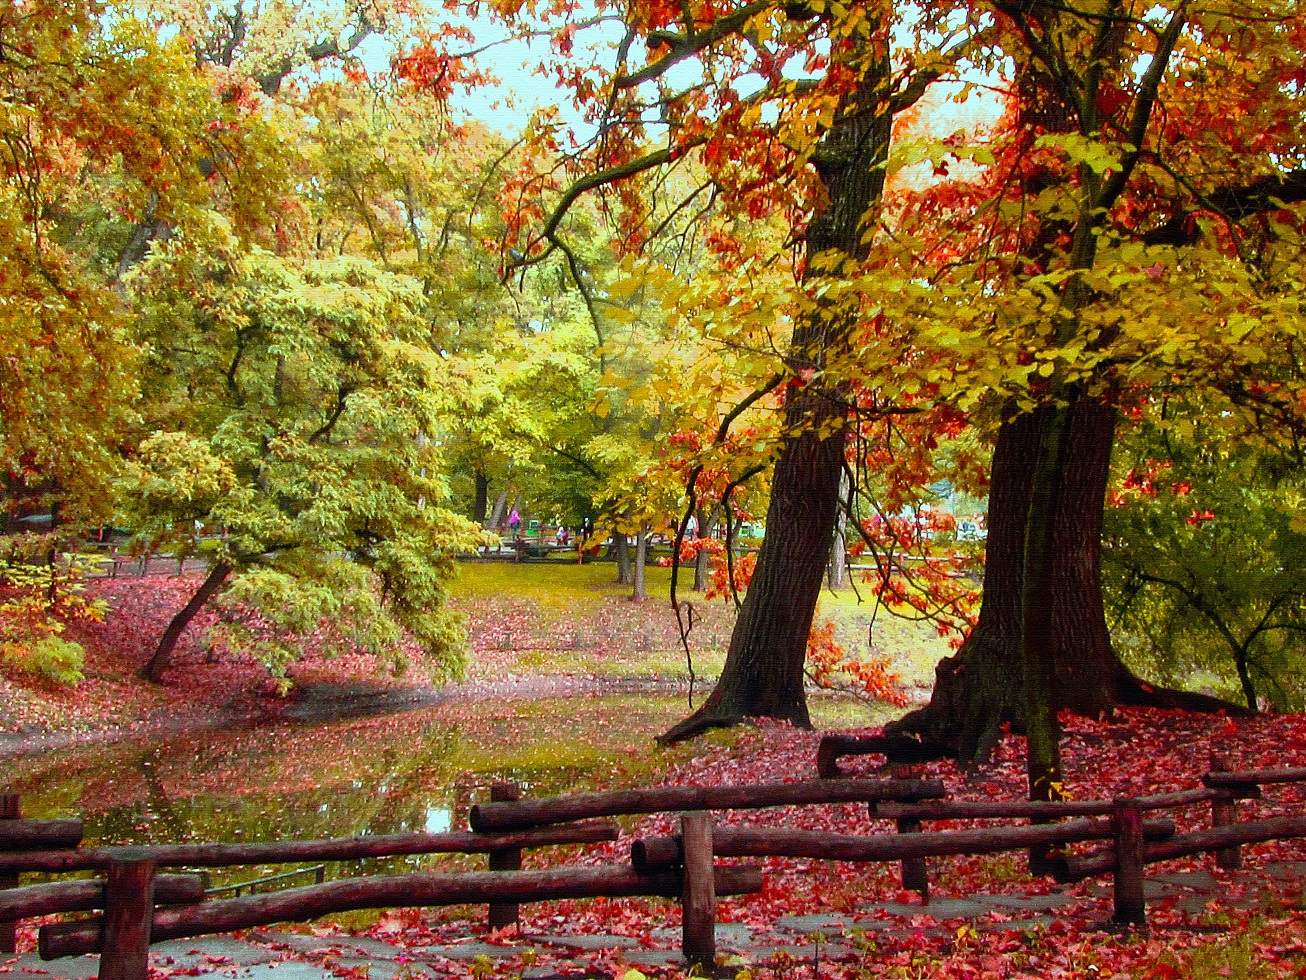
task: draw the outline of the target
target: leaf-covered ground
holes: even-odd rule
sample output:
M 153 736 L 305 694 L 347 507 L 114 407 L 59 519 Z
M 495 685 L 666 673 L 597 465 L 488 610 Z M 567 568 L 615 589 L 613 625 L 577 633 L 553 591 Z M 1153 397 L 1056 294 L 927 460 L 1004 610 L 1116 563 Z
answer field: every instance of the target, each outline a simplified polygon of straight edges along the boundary
M 1306 861 L 1303 842 L 1276 842 L 1244 848 L 1245 869 L 1237 873 L 1214 872 L 1220 888 L 1213 902 L 1198 912 L 1176 894 L 1149 901 L 1150 933 L 1113 933 L 1099 928 L 1110 916 L 1109 881 L 1084 883 L 1070 890 L 1078 898 L 1044 928 L 990 932 L 989 923 L 934 919 L 927 905 L 903 927 L 899 918 L 891 931 L 850 929 L 849 936 L 826 935 L 823 941 L 851 943 L 855 954 L 842 960 L 814 962 L 812 949 L 747 965 L 751 977 L 1111 977 L 1306 976 L 1306 909 L 1299 875 L 1274 878 L 1259 870 L 1269 862 Z M 1196 786 L 1213 750 L 1229 755 L 1237 767 L 1258 767 L 1306 761 L 1306 718 L 1291 715 L 1234 721 L 1157 711 L 1129 711 L 1103 722 L 1069 719 L 1065 749 L 1068 786 L 1078 798 L 1142 794 Z M 677 906 L 670 902 L 631 899 L 564 902 L 526 907 L 521 932 L 506 930 L 489 941 L 517 946 L 520 954 L 493 962 L 441 964 L 448 975 L 516 976 L 528 968 L 564 976 L 625 975 L 625 951 L 565 952 L 531 944 L 529 936 L 561 932 L 630 936 L 642 944 L 667 946 L 665 929 L 679 926 Z M 895 866 L 764 860 L 768 883 L 761 894 L 721 901 L 719 920 L 747 924 L 759 938 L 783 915 L 843 912 L 866 921 L 890 916 L 867 907 L 883 901 L 917 902 L 898 887 Z M 811 777 L 819 734 L 766 724 L 728 746 L 717 745 L 674 766 L 663 778 L 673 784 L 713 785 Z M 932 898 L 1039 893 L 1053 886 L 1026 876 L 1020 854 L 932 860 Z M 364 933 L 392 944 L 408 944 L 425 963 L 431 948 L 477 934 L 483 910 L 393 911 Z M 991 763 L 965 772 L 946 762 L 923 767 L 925 774 L 942 778 L 955 799 L 1021 798 L 1023 741 L 1008 737 Z M 777 809 L 729 814 L 723 822 L 859 833 L 885 831 L 858 805 Z M 653 816 L 630 821 L 621 841 L 565 854 L 529 855 L 528 866 L 567 860 L 586 865 L 626 861 L 631 837 L 672 832 L 672 817 Z M 1244 803 L 1246 817 L 1300 809 L 1306 792 L 1291 787 L 1269 790 L 1264 801 Z M 1199 827 L 1210 821 L 1205 807 L 1175 813 L 1180 830 Z M 1210 858 L 1199 857 L 1155 867 L 1159 871 L 1213 869 Z M 679 977 L 678 968 L 642 968 L 645 973 Z

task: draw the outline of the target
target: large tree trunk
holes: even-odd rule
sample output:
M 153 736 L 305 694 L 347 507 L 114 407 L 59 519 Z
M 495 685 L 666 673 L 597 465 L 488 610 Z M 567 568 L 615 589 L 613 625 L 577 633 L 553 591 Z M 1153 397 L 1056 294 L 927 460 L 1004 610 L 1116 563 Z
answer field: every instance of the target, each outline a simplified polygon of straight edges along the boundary
M 960 652 L 938 664 L 932 702 L 886 727 L 891 734 L 911 734 L 962 760 L 985 758 L 1007 723 L 1019 730 L 1024 726 L 1024 694 L 1020 658 L 1025 531 L 1042 429 L 1052 410 L 1045 409 L 1008 420 L 1000 429 L 992 461 L 985 569 L 980 620 Z M 1116 704 L 1152 704 L 1201 710 L 1239 710 L 1218 699 L 1155 688 L 1140 681 L 1123 665 L 1112 647 L 1104 615 L 1100 575 L 1101 525 L 1115 423 L 1115 411 L 1097 402 L 1080 399 L 1070 411 L 1070 445 L 1056 504 L 1047 590 L 1050 606 L 1050 641 L 1044 653 L 1052 667 L 1049 681 L 1055 706 L 1095 717 Z
M 810 726 L 804 691 L 804 667 L 808 636 L 824 576 L 834 530 L 846 438 L 845 393 L 822 388 L 819 382 L 791 388 L 785 404 L 784 441 L 774 468 L 764 542 L 733 631 L 727 659 L 715 690 L 696 712 L 658 738 L 662 744 L 690 737 L 707 729 L 734 724 L 746 717 L 767 717 Z M 871 53 L 856 87 L 844 95 L 836 119 L 813 155 L 813 164 L 828 194 L 828 202 L 814 214 L 806 232 L 806 254 L 813 283 L 832 268 L 836 276 L 846 275 L 847 264 L 865 260 L 882 190 L 893 117 L 885 105 L 882 84 L 891 73 L 887 47 Z M 847 350 L 850 331 L 860 315 L 856 296 L 842 300 L 817 299 L 796 326 L 786 361 L 794 376 L 819 375 L 831 357 Z
M 211 568 L 207 577 L 185 606 L 172 619 L 161 638 L 153 654 L 141 671 L 141 676 L 155 683 L 160 683 L 180 637 L 193 618 L 213 596 L 219 592 L 233 570 L 231 565 L 219 562 Z
M 823 580 L 836 509 L 838 483 L 842 469 L 844 436 L 842 430 L 824 437 L 807 430 L 786 443 L 776 466 L 766 521 L 767 530 L 752 579 L 739 612 L 721 677 L 711 695 L 695 713 L 659 738 L 663 744 L 696 735 L 709 728 L 734 724 L 746 717 L 760 716 L 787 720 L 803 727 L 811 725 L 804 694 L 804 665 L 808 636 Z M 803 410 L 794 401 L 788 406 L 787 415 Z

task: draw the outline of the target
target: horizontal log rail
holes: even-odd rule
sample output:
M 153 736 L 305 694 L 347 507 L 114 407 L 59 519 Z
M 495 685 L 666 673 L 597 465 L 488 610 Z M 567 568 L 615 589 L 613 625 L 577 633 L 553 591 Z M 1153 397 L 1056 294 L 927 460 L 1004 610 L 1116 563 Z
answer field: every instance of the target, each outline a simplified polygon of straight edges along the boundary
M 1279 767 L 1254 770 L 1232 771 L 1212 771 L 1202 778 L 1207 786 L 1219 788 L 1238 788 L 1271 784 L 1306 782 L 1306 767 Z
M 1090 816 L 1109 816 L 1113 811 L 1113 800 L 1060 801 L 1056 802 L 1017 800 L 1013 801 L 945 801 L 904 804 L 893 802 L 877 804 L 871 814 L 874 818 L 928 820 L 983 819 L 1036 819 Z M 1235 795 L 1221 789 L 1210 788 L 1187 790 L 1135 798 L 1133 802 L 1142 810 L 1169 809 L 1233 799 Z
M 332 860 L 355 860 L 391 856 L 442 853 L 486 853 L 507 848 L 527 848 L 617 840 L 619 828 L 609 821 L 594 822 L 503 833 L 450 832 L 440 833 L 414 833 L 260 843 L 222 844 L 213 843 L 157 845 L 131 849 L 143 852 L 159 866 L 182 867 L 224 867 L 249 864 L 269 864 Z M 0 870 L 43 872 L 47 873 L 103 869 L 120 856 L 124 848 L 100 847 L 65 850 L 0 852 Z
M 9 850 L 63 848 L 76 848 L 83 839 L 83 821 L 75 819 L 40 820 L 18 818 L 0 820 L 0 849 Z
M 334 913 L 373 908 L 437 906 L 485 903 L 495 901 L 531 902 L 564 899 L 643 896 L 677 898 L 682 894 L 682 876 L 674 870 L 645 875 L 626 865 L 595 868 L 568 868 L 532 871 L 443 874 L 419 873 L 340 880 L 276 892 L 155 911 L 149 933 L 152 942 L 232 931 L 288 921 L 304 921 Z M 43 926 L 39 932 L 39 947 L 43 960 L 98 951 L 103 947 L 104 920 L 94 919 Z M 731 895 L 757 892 L 762 886 L 761 870 L 753 866 L 718 867 L 714 876 L 716 895 Z
M 475 832 L 504 831 L 562 823 L 589 818 L 677 811 L 743 809 L 833 803 L 868 803 L 892 800 L 907 801 L 943 797 L 947 791 L 940 780 L 882 780 L 807 781 L 803 782 L 715 787 L 672 786 L 590 793 L 474 805 L 468 821 Z
M 1017 827 L 873 835 L 846 835 L 821 832 L 762 828 L 716 828 L 713 833 L 713 854 L 724 857 L 783 857 L 856 862 L 886 862 L 914 858 L 993 853 L 1039 845 L 1046 846 L 1109 838 L 1115 834 L 1110 820 L 1082 818 L 1061 823 Z M 676 836 L 639 839 L 631 845 L 632 866 L 649 873 L 681 863 L 681 841 Z M 1174 835 L 1173 820 L 1157 820 L 1146 823 L 1144 833 L 1155 840 Z
M 1246 844 L 1259 843 L 1274 840 L 1306 837 L 1306 815 L 1288 815 L 1226 825 L 1210 829 L 1177 834 L 1168 840 L 1147 845 L 1142 853 L 1145 865 Z M 1116 868 L 1115 853 L 1104 851 L 1099 853 L 1069 858 L 1057 876 L 1059 881 L 1071 882 L 1112 873 Z
M 9 919 L 31 918 L 58 913 L 87 911 L 105 908 L 105 882 L 99 879 L 42 883 L 0 890 L 0 916 Z M 203 878 L 199 875 L 160 875 L 155 880 L 155 901 L 162 905 L 192 904 L 203 900 L 205 892 Z

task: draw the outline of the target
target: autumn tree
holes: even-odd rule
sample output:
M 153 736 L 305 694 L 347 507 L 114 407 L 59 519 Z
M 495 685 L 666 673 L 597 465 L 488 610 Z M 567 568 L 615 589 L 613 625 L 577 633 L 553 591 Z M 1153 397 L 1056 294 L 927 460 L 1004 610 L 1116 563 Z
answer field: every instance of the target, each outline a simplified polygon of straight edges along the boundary
M 896 67 L 890 59 L 891 8 L 837 4 L 774 4 L 761 0 L 728 8 L 655 5 L 596 10 L 596 18 L 567 9 L 554 35 L 561 76 L 574 85 L 593 126 L 593 136 L 573 152 L 562 152 L 556 121 L 542 120 L 536 126 L 537 142 L 552 162 L 520 180 L 519 234 L 510 242 L 520 264 L 574 252 L 566 221 L 573 205 L 589 191 L 601 192 L 605 207 L 623 209 L 624 241 L 634 249 L 664 224 L 652 212 L 671 186 L 665 175 L 693 162 L 707 177 L 665 205 L 674 214 L 710 211 L 720 220 L 715 246 L 725 255 L 737 251 L 730 241 L 739 225 L 775 216 L 783 234 L 771 244 L 772 261 L 787 243 L 798 248 L 784 319 L 766 327 L 789 335 L 780 347 L 781 370 L 744 399 L 739 411 L 771 395 L 790 376 L 820 377 L 831 352 L 845 348 L 857 301 L 837 287 L 868 253 L 894 114 L 911 105 L 967 44 L 968 29 Z M 816 382 L 793 387 L 784 393 L 785 438 L 776 446 L 765 544 L 739 618 L 721 682 L 703 707 L 667 737 L 676 738 L 755 714 L 808 723 L 803 687 L 803 656 L 833 531 L 845 440 L 842 395 Z M 621 34 L 611 66 L 576 68 L 565 57 L 587 43 L 584 28 L 616 18 Z M 922 30 L 945 23 L 946 11 L 926 16 Z M 524 22 L 527 15 L 514 5 L 503 12 Z
M 178 38 L 166 43 L 124 9 L 110 4 L 35 2 L 0 9 L 0 175 L 0 250 L 6 256 L 0 276 L 0 462 L 4 476 L 6 517 L 14 506 L 50 513 L 51 533 L 5 536 L 0 584 L 7 592 L 0 627 L 7 659 L 15 663 L 30 654 L 45 672 L 71 678 L 81 652 L 60 636 L 65 620 L 104 610 L 79 592 L 81 563 L 56 561 L 86 525 L 106 520 L 114 507 L 114 483 L 132 426 L 139 351 L 118 280 L 138 220 L 148 212 L 176 228 L 195 228 L 220 200 L 238 224 L 252 211 L 265 211 L 278 166 L 267 160 L 265 179 L 242 180 L 240 193 L 231 193 L 232 178 L 267 139 L 269 128 L 239 105 L 221 100 Z
M 420 283 L 355 258 L 296 263 L 234 242 L 228 250 L 179 242 L 156 252 L 133 280 L 143 299 L 141 330 L 150 347 L 144 382 L 152 393 L 126 499 L 132 525 L 150 545 L 205 557 L 209 571 L 193 597 L 170 624 L 143 671 L 152 681 L 161 679 L 181 633 L 198 610 L 216 597 L 257 612 L 276 629 L 264 635 L 235 624 L 225 630 L 229 643 L 257 655 L 279 676 L 298 653 L 297 641 L 326 622 L 369 654 L 401 661 L 409 635 L 424 649 L 437 676 L 457 675 L 462 654 L 461 631 L 443 602 L 455 555 L 473 550 L 481 539 L 476 526 L 449 511 L 436 446 L 422 435 L 436 431 L 449 404 L 440 389 L 448 382 L 440 359 L 427 345 Z
M 955 263 L 969 233 L 979 259 L 962 263 L 974 286 L 936 273 L 930 302 L 921 302 L 922 329 L 910 343 L 939 355 L 953 384 L 967 376 L 1011 400 L 988 401 L 998 423 L 993 461 L 983 606 L 977 627 L 959 655 L 940 665 L 932 704 L 894 725 L 965 759 L 985 754 L 1006 721 L 1025 725 L 1031 736 L 1031 791 L 1045 796 L 1057 779 L 1056 712 L 1061 707 L 1094 715 L 1119 702 L 1214 708 L 1228 705 L 1147 685 L 1125 668 L 1112 648 L 1103 613 L 1100 574 L 1102 508 L 1120 404 L 1174 378 L 1223 391 L 1237 406 L 1248 403 L 1247 389 L 1228 373 L 1234 366 L 1272 380 L 1284 362 L 1264 357 L 1265 343 L 1294 342 L 1289 251 L 1299 217 L 1286 209 L 1271 230 L 1256 215 L 1300 198 L 1290 166 L 1300 145 L 1298 25 L 1292 15 L 1250 4 L 1216 13 L 1179 4 L 1136 11 L 1115 3 L 1093 10 L 994 5 L 1015 63 L 1009 132 L 997 145 L 1015 153 L 996 162 L 962 222 L 951 223 L 939 197 L 927 209 L 948 261 Z M 1236 93 L 1266 122 L 1274 140 L 1247 140 L 1243 126 L 1201 128 L 1212 104 Z M 1297 425 L 1290 398 L 1250 398 L 1283 424 Z M 1255 50 L 1265 71 L 1247 75 L 1242 58 Z M 1269 251 L 1246 247 L 1269 231 Z M 978 408 L 983 402 L 973 394 L 960 400 Z M 1284 193 L 1269 202 L 1265 185 Z

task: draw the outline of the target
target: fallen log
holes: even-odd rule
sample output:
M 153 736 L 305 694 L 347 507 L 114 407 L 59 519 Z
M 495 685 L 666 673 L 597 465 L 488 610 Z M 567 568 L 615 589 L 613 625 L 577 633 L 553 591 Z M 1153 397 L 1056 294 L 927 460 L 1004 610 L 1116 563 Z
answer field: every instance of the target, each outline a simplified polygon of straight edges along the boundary
M 535 871 L 452 874 L 423 873 L 356 878 L 154 912 L 150 934 L 152 942 L 245 929 L 287 921 L 305 921 L 333 913 L 372 908 L 439 906 L 511 901 L 520 903 L 561 899 L 640 896 L 680 897 L 682 876 L 674 870 L 645 875 L 626 865 L 595 868 L 566 868 Z M 100 951 L 103 941 L 103 918 L 43 926 L 39 932 L 39 947 L 43 960 Z M 715 872 L 715 892 L 719 895 L 743 894 L 761 890 L 761 870 L 753 866 L 718 867 Z
M 573 821 L 586 818 L 670 811 L 738 809 L 804 804 L 870 802 L 893 800 L 914 800 L 943 797 L 946 791 L 940 780 L 817 780 L 804 782 L 714 787 L 673 786 L 578 794 L 509 802 L 479 804 L 472 807 L 469 820 L 473 829 L 480 832 L 503 831 Z
M 1306 815 L 1290 815 L 1240 823 L 1199 831 L 1177 834 L 1163 842 L 1151 844 L 1144 849 L 1143 858 L 1145 864 L 1171 860 L 1199 853 L 1270 840 L 1306 837 Z M 1114 852 L 1103 851 L 1079 857 L 1068 858 L 1058 876 L 1059 881 L 1071 882 L 1114 872 L 1116 865 Z
M 863 836 L 764 828 L 716 828 L 713 840 L 714 854 L 719 857 L 784 857 L 863 862 L 876 862 L 964 854 L 981 854 L 1113 837 L 1111 821 L 1083 818 L 1057 824 Z M 636 839 L 631 848 L 632 866 L 649 873 L 678 865 L 681 859 L 681 843 L 677 836 Z M 1143 832 L 1154 840 L 1174 834 L 1173 820 L 1159 820 L 1146 822 Z
M 220 867 L 247 864 L 273 864 L 331 860 L 353 860 L 400 855 L 438 853 L 485 853 L 507 849 L 611 841 L 619 837 L 619 828 L 608 820 L 502 834 L 485 834 L 470 832 L 416 833 L 260 843 L 223 844 L 214 843 L 155 845 L 138 848 L 159 866 Z M 56 851 L 0 852 L 0 870 L 56 872 L 105 868 L 123 849 L 112 847 Z
M 888 802 L 875 805 L 872 818 L 932 820 L 969 819 L 1042 819 L 1046 818 L 1111 815 L 1113 804 L 1110 800 L 1061 801 L 1053 802 L 1020 800 L 996 801 L 950 801 L 907 803 Z M 1233 794 L 1224 790 L 1211 788 L 1189 790 L 1132 799 L 1141 810 L 1167 809 L 1233 798 Z
M 18 818 L 0 820 L 0 850 L 10 851 L 28 849 L 57 849 L 78 847 L 83 837 L 83 824 L 81 820 L 72 819 L 43 820 Z
M 99 878 L 89 880 L 34 884 L 0 891 L 0 916 L 9 919 L 33 918 L 49 914 L 103 909 L 105 882 Z M 192 904 L 204 900 L 204 879 L 198 875 L 160 875 L 155 880 L 155 902 L 162 905 Z

